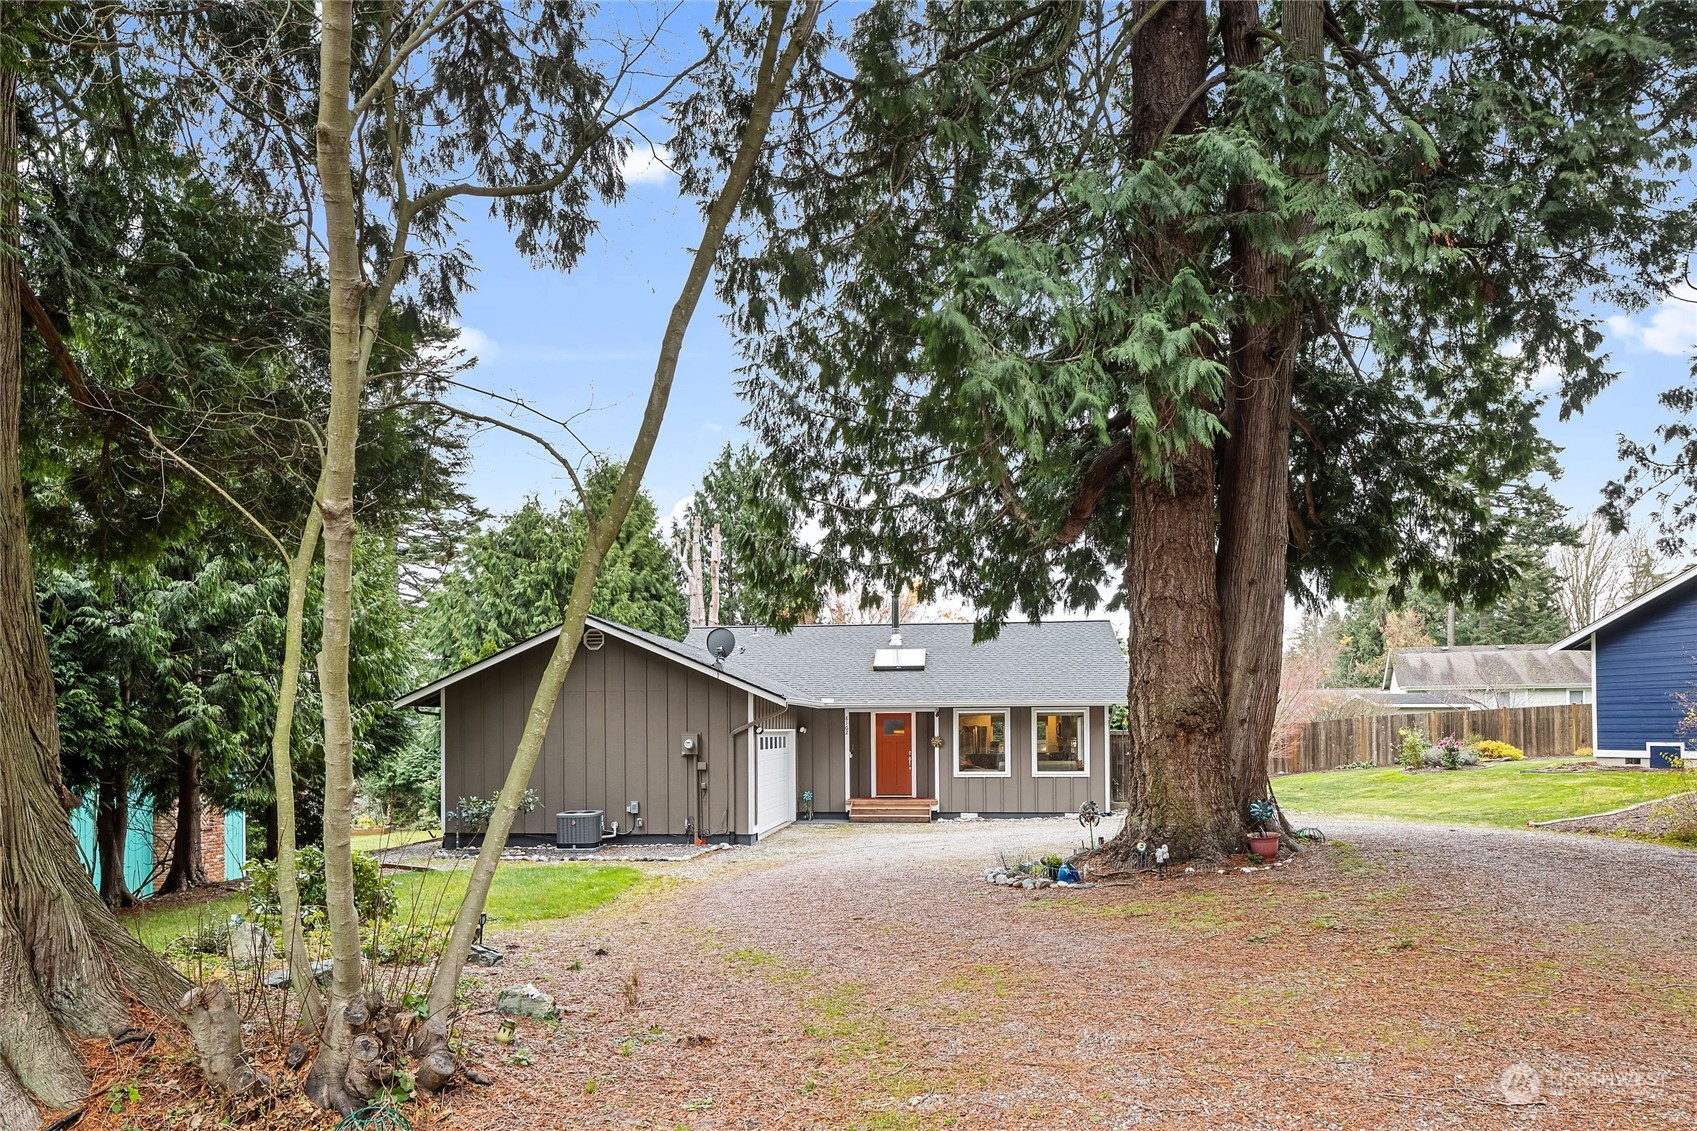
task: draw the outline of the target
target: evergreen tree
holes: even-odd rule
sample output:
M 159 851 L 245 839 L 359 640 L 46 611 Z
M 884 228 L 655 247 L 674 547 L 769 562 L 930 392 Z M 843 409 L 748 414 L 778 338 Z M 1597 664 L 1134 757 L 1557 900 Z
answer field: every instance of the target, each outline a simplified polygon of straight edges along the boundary
M 674 544 L 686 544 L 697 524 L 700 528 L 704 599 L 710 603 L 714 576 L 709 560 L 712 531 L 716 525 L 720 530 L 721 558 L 717 575 L 719 624 L 763 623 L 786 614 L 782 595 L 769 593 L 758 586 L 757 573 L 749 564 L 754 559 L 796 560 L 800 554 L 799 529 L 802 521 L 796 507 L 776 488 L 777 478 L 765 454 L 748 444 L 734 447 L 728 443 L 702 475 L 701 482 L 672 531 Z
M 443 577 L 428 598 L 419 629 L 424 648 L 438 673 L 458 669 L 560 624 L 586 542 L 588 527 L 581 509 L 564 503 L 550 512 L 533 496 L 519 509 L 466 541 L 460 560 Z M 687 631 L 687 602 L 682 590 L 680 567 L 673 548 L 657 529 L 657 509 L 646 491 L 639 493 L 597 577 L 590 611 L 615 622 L 679 640 Z M 597 507 L 609 497 L 622 468 L 603 462 L 586 477 L 586 489 Z
M 1681 5 L 1224 4 L 1212 23 L 1202 3 L 1066 6 L 878 5 L 856 16 L 842 49 L 853 65 L 820 80 L 819 115 L 794 129 L 776 160 L 725 286 L 752 361 L 752 418 L 790 497 L 826 527 L 805 571 L 781 561 L 773 579 L 816 593 L 862 577 L 966 595 L 990 633 L 1003 618 L 1101 603 L 1120 577 L 1131 624 L 1132 815 L 1116 848 L 1167 841 L 1176 858 L 1240 850 L 1248 800 L 1266 791 L 1266 753 L 1276 701 L 1284 596 L 1360 596 L 1388 574 L 1392 587 L 1487 603 L 1514 581 L 1504 504 L 1547 459 L 1530 378 L 1545 363 L 1567 372 L 1567 396 L 1580 401 L 1611 378 L 1594 324 L 1575 304 L 1593 287 L 1643 297 L 1679 278 L 1695 230 L 1685 172 L 1692 143 L 1693 21 Z

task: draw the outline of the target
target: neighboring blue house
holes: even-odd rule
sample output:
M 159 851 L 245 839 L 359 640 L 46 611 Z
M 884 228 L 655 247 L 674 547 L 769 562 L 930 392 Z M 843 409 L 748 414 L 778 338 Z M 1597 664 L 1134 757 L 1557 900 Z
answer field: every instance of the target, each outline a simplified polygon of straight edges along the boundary
M 155 880 L 162 879 L 169 860 L 169 831 L 157 829 L 151 802 L 144 796 L 134 796 L 131 802 L 125 848 L 124 867 L 126 885 L 138 898 L 152 895 Z M 247 856 L 245 814 L 236 810 L 220 811 L 208 802 L 203 813 L 203 858 L 210 878 L 228 881 L 242 879 Z M 96 834 L 96 800 L 91 796 L 71 814 L 71 822 L 85 869 L 98 881 L 99 870 Z
M 1692 568 L 1549 647 L 1550 651 L 1575 650 L 1592 652 L 1593 751 L 1600 763 L 1668 768 L 1685 749 L 1697 750 L 1697 732 L 1682 725 L 1689 711 L 1680 697 L 1697 698 L 1697 568 Z

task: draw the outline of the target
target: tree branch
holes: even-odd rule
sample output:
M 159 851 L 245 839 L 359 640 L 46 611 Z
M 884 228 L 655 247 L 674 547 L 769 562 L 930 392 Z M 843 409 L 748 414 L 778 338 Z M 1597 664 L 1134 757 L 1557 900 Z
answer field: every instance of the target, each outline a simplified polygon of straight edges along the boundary
M 291 555 L 272 531 L 261 522 L 226 490 L 177 452 L 161 441 L 149 426 L 141 425 L 145 433 L 158 450 L 196 477 L 239 513 L 261 534 L 273 545 L 286 565 L 292 561 Z
M 1098 453 L 1087 467 L 1066 518 L 1051 537 L 1051 545 L 1056 548 L 1071 544 L 1082 534 L 1101 499 L 1119 472 L 1135 457 L 1136 451 L 1133 439 L 1123 436 Z
M 29 286 L 20 270 L 16 274 L 22 308 L 42 338 L 45 347 L 65 378 L 74 403 L 86 412 L 109 412 L 111 407 L 96 401 L 73 355 L 53 324 L 48 312 Z

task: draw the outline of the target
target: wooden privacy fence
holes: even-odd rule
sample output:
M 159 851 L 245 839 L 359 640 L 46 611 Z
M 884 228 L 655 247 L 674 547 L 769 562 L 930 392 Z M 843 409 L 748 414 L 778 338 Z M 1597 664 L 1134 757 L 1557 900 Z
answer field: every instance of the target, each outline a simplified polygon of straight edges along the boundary
M 1589 704 L 1477 710 L 1452 710 L 1363 716 L 1315 721 L 1301 727 L 1288 743 L 1276 743 L 1268 764 L 1272 774 L 1328 770 L 1363 761 L 1385 766 L 1395 765 L 1401 748 L 1400 729 L 1414 729 L 1425 735 L 1429 743 L 1451 734 L 1463 739 L 1480 738 L 1508 742 L 1523 751 L 1527 757 L 1563 757 L 1591 744 L 1592 708 Z

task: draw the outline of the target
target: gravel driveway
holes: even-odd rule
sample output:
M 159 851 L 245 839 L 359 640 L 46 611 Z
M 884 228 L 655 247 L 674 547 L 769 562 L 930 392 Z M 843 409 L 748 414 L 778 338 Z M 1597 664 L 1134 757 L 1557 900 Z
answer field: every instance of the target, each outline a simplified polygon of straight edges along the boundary
M 491 935 L 511 956 L 472 996 L 486 1010 L 494 987 L 532 980 L 561 1000 L 562 1022 L 520 1030 L 529 1063 L 503 1067 L 499 1085 L 453 1098 L 449 1127 L 880 1128 L 1601 1128 L 1691 1126 L 1696 1108 L 1697 998 L 1690 938 L 1697 915 L 1697 853 L 1567 834 L 1361 822 L 1319 821 L 1333 841 L 1276 870 L 1119 881 L 1079 890 L 1013 891 L 985 885 L 981 873 L 1002 854 L 1027 857 L 1079 844 L 1082 830 L 1064 821 L 979 822 L 919 826 L 799 825 L 757 845 L 653 869 L 664 879 L 593 917 Z M 473 1012 L 464 1029 L 474 1049 L 499 1062 L 488 1012 Z

